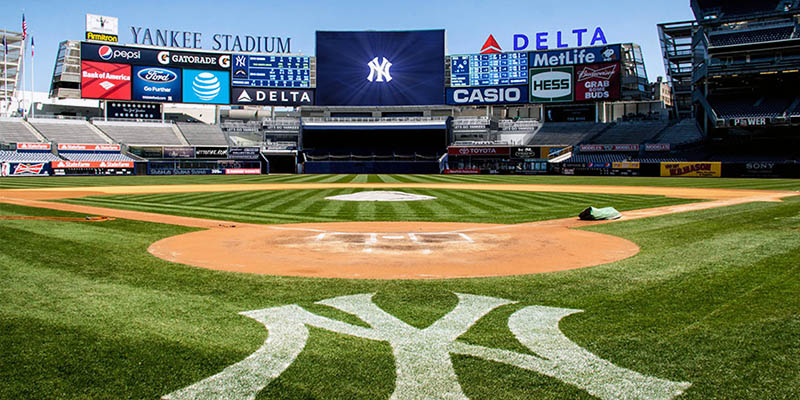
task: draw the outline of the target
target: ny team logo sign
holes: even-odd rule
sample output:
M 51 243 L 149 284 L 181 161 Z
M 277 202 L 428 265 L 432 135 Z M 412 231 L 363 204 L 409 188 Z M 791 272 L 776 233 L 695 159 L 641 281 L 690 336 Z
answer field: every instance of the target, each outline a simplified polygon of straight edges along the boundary
M 562 318 L 582 311 L 541 306 L 525 307 L 509 316 L 508 327 L 520 343 L 531 350 L 530 354 L 469 344 L 457 339 L 481 318 L 496 308 L 515 303 L 504 299 L 466 294 L 457 294 L 459 301 L 456 308 L 424 330 L 411 326 L 381 309 L 372 301 L 372 293 L 326 299 L 317 303 L 357 316 L 368 324 L 369 328 L 354 325 L 314 314 L 296 305 L 292 305 L 249 311 L 240 314 L 264 324 L 269 335 L 263 346 L 247 358 L 202 381 L 164 396 L 165 399 L 254 399 L 261 390 L 285 371 L 305 348 L 312 327 L 350 336 L 388 343 L 395 359 L 396 378 L 391 400 L 444 399 L 466 399 L 451 360 L 451 354 L 465 355 L 513 366 L 552 377 L 579 388 L 601 399 L 635 398 L 640 399 L 671 399 L 683 393 L 691 384 L 684 382 L 674 382 L 644 375 L 615 365 L 594 355 L 571 341 L 560 331 L 558 324 Z
M 373 82 L 373 81 L 380 82 L 389 82 L 393 79 L 390 74 L 390 70 L 392 63 L 384 57 L 379 64 L 378 57 L 376 57 L 368 63 L 368 67 L 370 68 L 370 72 L 367 78 L 368 81 Z

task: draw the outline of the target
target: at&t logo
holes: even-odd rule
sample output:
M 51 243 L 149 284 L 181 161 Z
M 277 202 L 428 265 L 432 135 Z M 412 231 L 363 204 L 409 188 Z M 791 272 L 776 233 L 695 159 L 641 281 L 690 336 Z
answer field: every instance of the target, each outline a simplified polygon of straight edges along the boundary
M 209 101 L 214 99 L 221 92 L 221 85 L 218 78 L 210 72 L 202 72 L 195 77 L 192 83 L 192 89 L 199 98 L 204 101 Z
M 379 65 L 378 57 L 376 57 L 368 63 L 370 70 L 369 76 L 367 78 L 368 81 L 373 82 L 389 82 L 393 79 L 390 74 L 390 70 L 392 63 L 383 56 L 382 61 Z

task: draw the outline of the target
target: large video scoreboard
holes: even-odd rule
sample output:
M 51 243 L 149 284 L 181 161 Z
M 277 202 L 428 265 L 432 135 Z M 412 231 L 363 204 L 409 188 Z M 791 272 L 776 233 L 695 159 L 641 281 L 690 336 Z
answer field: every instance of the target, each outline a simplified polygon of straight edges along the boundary
M 523 85 L 528 84 L 528 53 L 496 53 L 494 54 L 483 54 L 455 55 L 451 56 L 450 79 L 450 87 L 458 87 L 500 86 Z
M 303 56 L 259 55 L 248 55 L 234 54 L 232 68 L 232 85 L 242 87 L 265 88 L 311 88 L 311 57 Z

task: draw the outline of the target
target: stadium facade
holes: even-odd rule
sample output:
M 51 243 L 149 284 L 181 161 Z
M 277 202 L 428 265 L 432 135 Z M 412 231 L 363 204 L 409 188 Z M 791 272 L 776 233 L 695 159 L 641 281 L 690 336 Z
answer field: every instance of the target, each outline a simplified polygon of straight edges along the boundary
M 146 32 L 132 45 L 120 45 L 116 18 L 87 15 L 87 38 L 103 40 L 63 41 L 59 46 L 48 99 L 36 104 L 37 117 L 28 114 L 2 121 L 6 162 L 56 162 L 40 171 L 56 174 L 106 174 L 129 173 L 174 174 L 295 172 L 320 173 L 485 173 L 702 176 L 782 176 L 796 174 L 796 154 L 779 154 L 777 143 L 796 140 L 791 130 L 798 124 L 797 78 L 800 60 L 797 2 L 726 2 L 693 0 L 691 4 L 697 20 L 658 24 L 668 83 L 650 84 L 640 48 L 636 43 L 607 43 L 599 27 L 590 46 L 568 48 L 537 43 L 534 50 L 502 52 L 491 35 L 480 53 L 445 55 L 445 30 L 317 32 L 315 55 L 273 53 L 246 52 L 247 36 L 227 51 L 200 50 L 200 33 L 183 32 L 188 39 L 166 48 L 166 37 L 146 40 Z M 81 157 L 60 152 L 67 146 L 106 144 L 113 150 L 88 150 L 87 161 L 123 158 L 126 168 L 53 168 L 61 162 Z

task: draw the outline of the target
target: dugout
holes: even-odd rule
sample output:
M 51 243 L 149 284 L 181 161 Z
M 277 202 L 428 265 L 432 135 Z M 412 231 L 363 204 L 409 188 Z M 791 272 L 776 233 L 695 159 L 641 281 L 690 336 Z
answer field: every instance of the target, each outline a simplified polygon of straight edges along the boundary
M 452 136 L 450 117 L 402 117 L 368 118 L 348 117 L 346 118 L 304 118 L 301 122 L 301 130 L 300 141 L 303 153 L 303 165 L 305 173 L 440 173 L 440 161 L 445 155 Z

